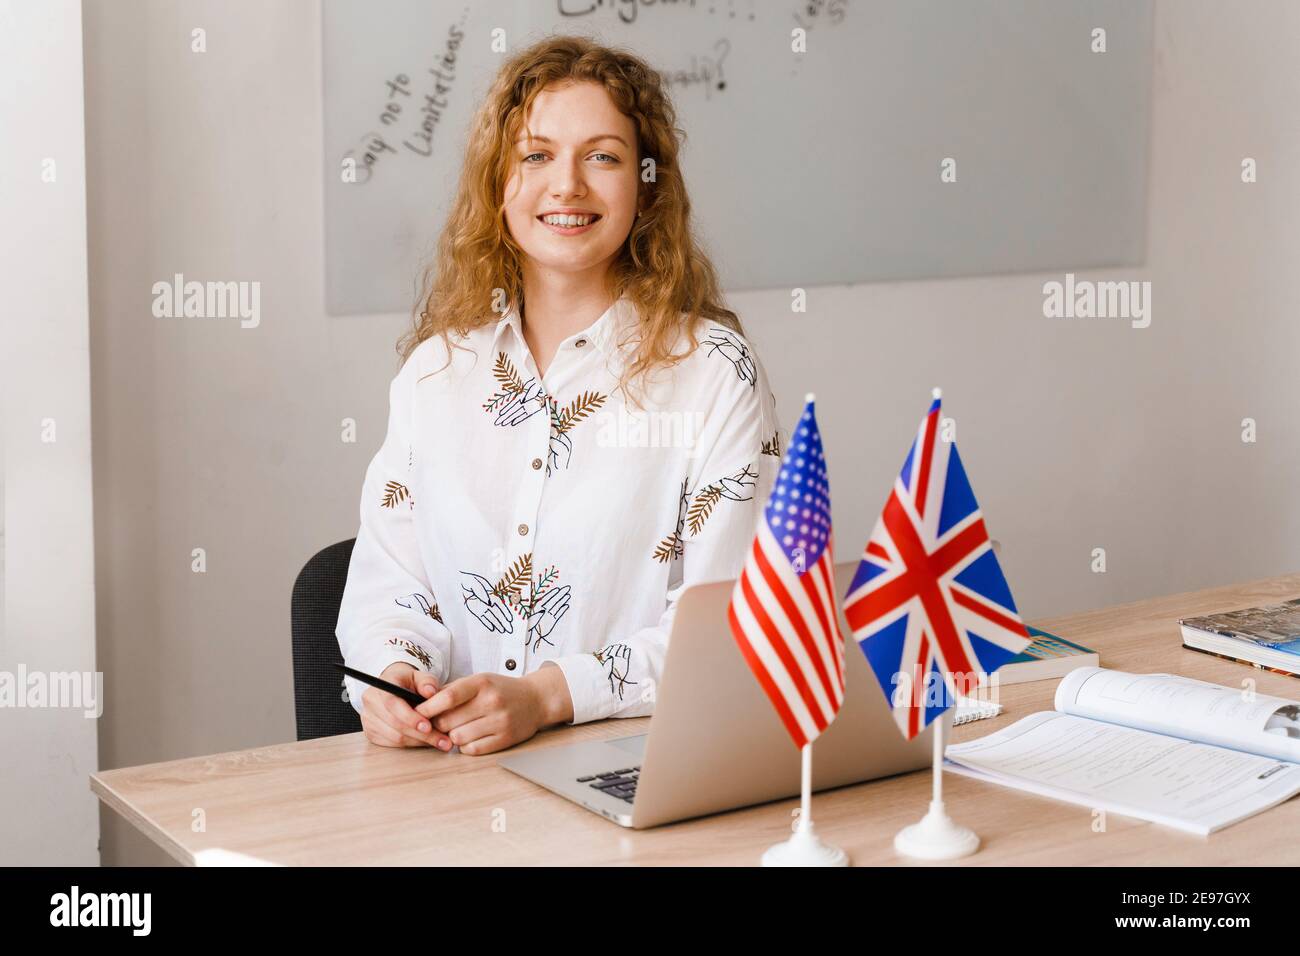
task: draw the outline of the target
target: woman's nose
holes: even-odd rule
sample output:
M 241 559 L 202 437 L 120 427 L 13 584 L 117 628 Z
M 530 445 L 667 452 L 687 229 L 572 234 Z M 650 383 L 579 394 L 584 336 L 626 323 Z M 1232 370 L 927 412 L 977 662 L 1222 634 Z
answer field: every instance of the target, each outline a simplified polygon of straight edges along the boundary
M 558 160 L 551 165 L 552 177 L 550 185 L 552 193 L 557 196 L 566 196 L 580 194 L 585 188 L 580 164 L 575 158 L 566 160 Z

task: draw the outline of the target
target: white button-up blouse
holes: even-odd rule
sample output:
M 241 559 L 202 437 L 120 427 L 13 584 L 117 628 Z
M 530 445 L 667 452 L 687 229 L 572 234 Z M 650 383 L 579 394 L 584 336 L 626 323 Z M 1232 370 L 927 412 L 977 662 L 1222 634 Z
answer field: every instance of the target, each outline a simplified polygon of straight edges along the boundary
M 347 665 L 377 675 L 397 660 L 434 674 L 440 685 L 484 671 L 519 677 L 552 662 L 563 670 L 573 702 L 574 722 L 651 714 L 677 598 L 687 584 L 738 577 L 779 466 L 782 440 L 764 367 L 744 336 L 704 319 L 695 326 L 699 346 L 688 358 L 639 381 L 640 408 L 617 389 L 619 370 L 635 355 L 636 309 L 628 299 L 619 299 L 589 328 L 562 341 L 544 377 L 539 376 L 516 312 L 453 340 L 450 356 L 440 335 L 419 344 L 391 383 L 388 434 L 364 476 L 359 527 L 336 630 Z M 348 698 L 359 711 L 365 686 L 348 677 Z M 676 353 L 690 346 L 684 331 Z

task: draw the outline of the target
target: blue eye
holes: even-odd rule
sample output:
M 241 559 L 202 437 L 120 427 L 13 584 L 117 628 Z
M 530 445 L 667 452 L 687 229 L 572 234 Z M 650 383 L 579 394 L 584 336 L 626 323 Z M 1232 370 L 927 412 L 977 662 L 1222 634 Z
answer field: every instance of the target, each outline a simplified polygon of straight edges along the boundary
M 615 164 L 619 162 L 619 159 L 611 154 L 603 153 L 593 154 L 593 158 L 604 158 L 603 164 Z M 527 154 L 523 157 L 523 163 L 537 165 L 531 161 L 536 157 L 546 158 L 546 154 L 539 152 Z

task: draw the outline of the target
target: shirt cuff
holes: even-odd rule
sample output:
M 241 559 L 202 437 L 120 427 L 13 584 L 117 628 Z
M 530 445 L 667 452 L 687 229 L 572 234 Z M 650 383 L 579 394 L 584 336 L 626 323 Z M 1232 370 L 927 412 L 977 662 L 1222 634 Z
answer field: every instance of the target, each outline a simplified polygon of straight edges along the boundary
M 410 664 L 418 671 L 433 674 L 440 690 L 446 684 L 443 658 L 437 649 L 411 639 L 409 635 L 402 638 L 418 648 L 427 657 L 428 666 L 408 650 L 400 646 L 388 643 L 386 639 L 375 638 L 368 642 L 358 654 L 345 660 L 346 666 L 379 678 L 387 667 L 398 662 Z M 344 682 L 348 701 L 360 715 L 363 707 L 362 696 L 371 686 L 349 676 L 344 676 Z
M 558 657 L 549 662 L 560 668 L 564 675 L 573 704 L 573 719 L 569 724 L 579 724 L 608 717 L 614 714 L 617 709 L 617 702 L 609 690 L 609 683 L 604 667 L 592 652 Z

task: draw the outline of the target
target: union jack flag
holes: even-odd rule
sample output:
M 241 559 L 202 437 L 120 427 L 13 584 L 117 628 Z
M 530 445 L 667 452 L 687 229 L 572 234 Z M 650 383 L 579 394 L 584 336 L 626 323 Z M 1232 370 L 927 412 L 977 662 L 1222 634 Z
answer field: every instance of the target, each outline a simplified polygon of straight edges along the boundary
M 729 627 L 748 665 L 777 712 L 796 746 L 800 748 L 814 740 L 831 722 L 844 700 L 843 638 L 838 626 L 833 578 L 833 543 L 828 482 L 822 443 L 809 394 L 800 422 L 792 435 L 781 468 L 728 607 Z
M 846 619 L 892 708 L 895 721 L 906 738 L 912 739 L 953 703 L 955 695 L 971 693 L 985 678 L 1031 643 L 989 539 L 982 515 L 954 443 L 939 435 L 941 401 L 938 389 L 868 542 L 845 599 Z

